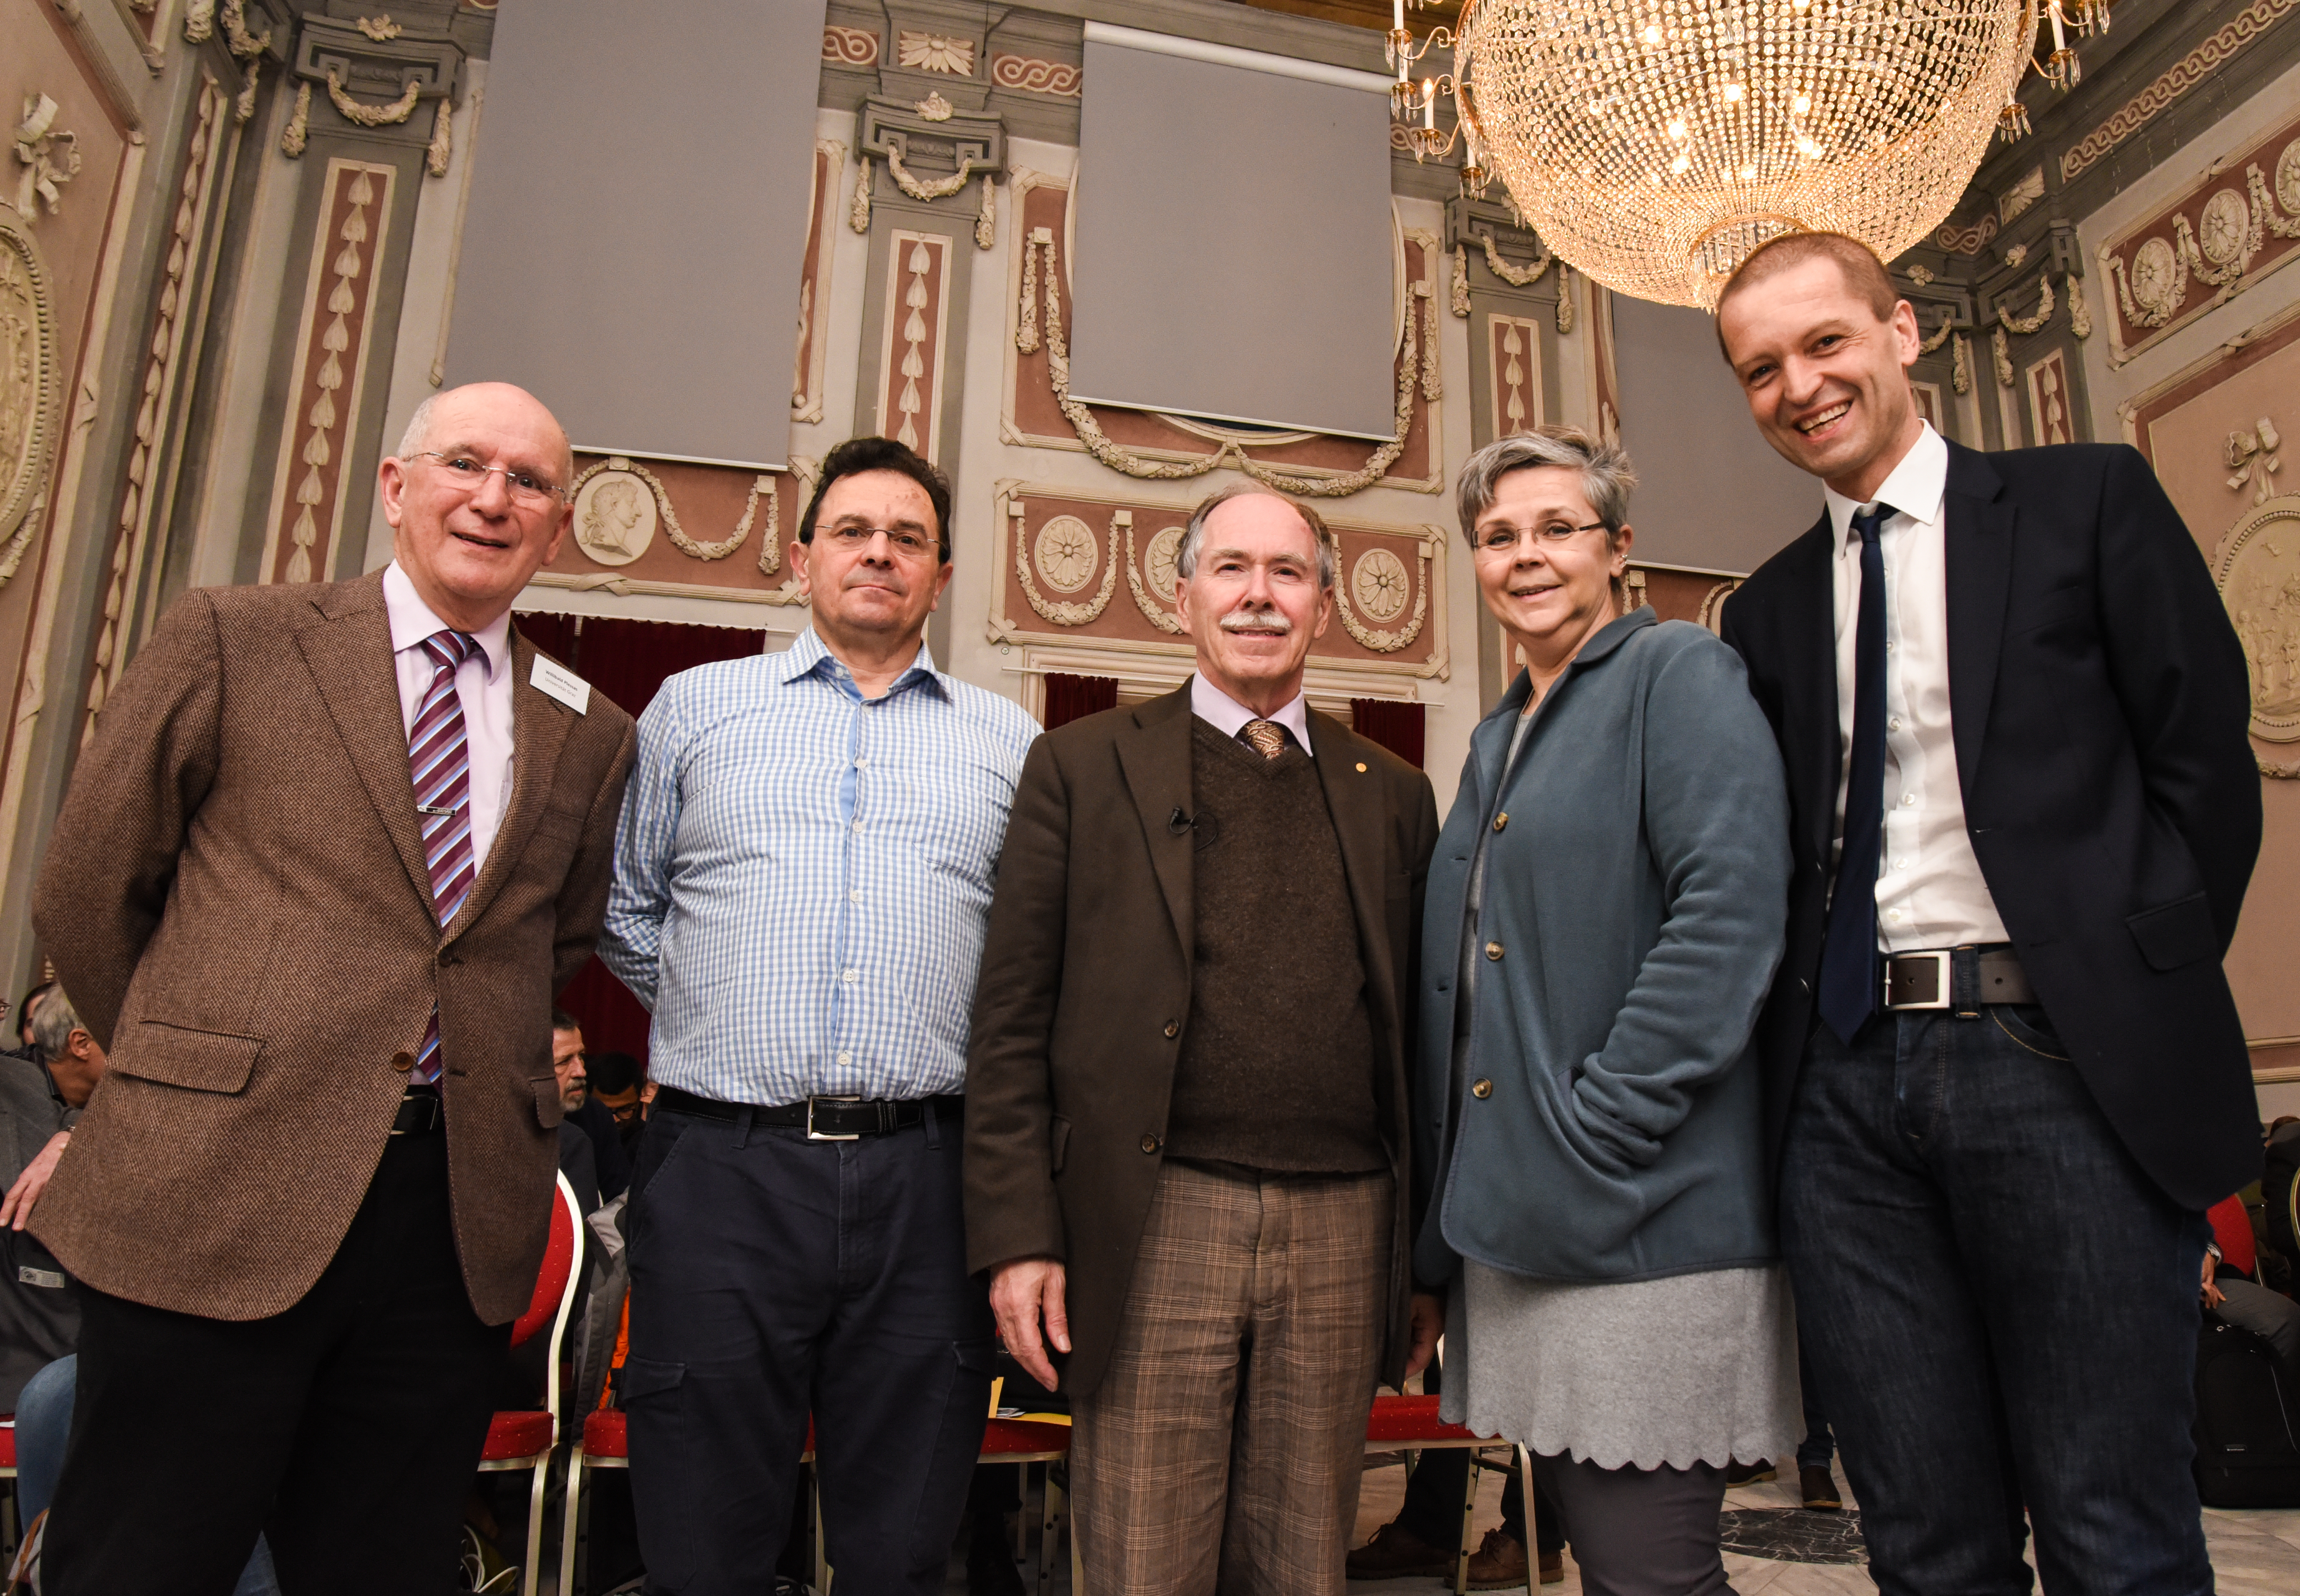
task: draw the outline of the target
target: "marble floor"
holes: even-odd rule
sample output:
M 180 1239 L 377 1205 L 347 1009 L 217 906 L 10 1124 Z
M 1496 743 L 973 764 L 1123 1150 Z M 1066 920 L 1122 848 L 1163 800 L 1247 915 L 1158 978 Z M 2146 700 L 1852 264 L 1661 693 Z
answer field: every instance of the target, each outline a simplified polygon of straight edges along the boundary
M 2300 1510 L 2239 1510 L 2206 1509 L 2203 1519 L 2221 1596 L 2292 1596 L 2300 1590 Z M 1872 1596 L 1877 1588 L 1862 1567 L 1801 1565 L 1728 1554 L 1725 1559 L 1729 1577 L 1738 1596 Z M 1404 1492 L 1404 1469 L 1396 1464 L 1369 1469 L 1362 1486 L 1356 1542 L 1362 1543 L 1394 1516 Z M 1727 1509 L 1802 1510 L 1792 1475 L 1784 1481 L 1754 1484 L 1727 1492 Z M 1472 1525 L 1477 1539 L 1500 1523 L 1501 1475 L 1480 1470 L 1480 1491 Z M 1432 1579 L 1352 1583 L 1350 1592 L 1412 1596 L 1450 1589 L 1450 1582 Z M 1580 1596 L 1581 1582 L 1569 1549 L 1563 1584 L 1540 1587 L 1540 1596 Z M 1839 1473 L 1847 1507 L 1858 1507 Z

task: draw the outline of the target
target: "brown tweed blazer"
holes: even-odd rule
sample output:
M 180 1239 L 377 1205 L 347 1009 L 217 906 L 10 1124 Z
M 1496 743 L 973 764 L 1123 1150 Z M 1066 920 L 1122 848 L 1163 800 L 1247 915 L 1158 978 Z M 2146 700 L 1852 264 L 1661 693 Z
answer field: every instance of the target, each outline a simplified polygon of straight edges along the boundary
M 1062 1389 L 1078 1398 L 1096 1388 L 1117 1336 L 1164 1149 L 1169 1102 L 1191 1005 L 1196 839 L 1173 819 L 1194 810 L 1188 686 L 1138 706 L 1089 716 L 1043 736 L 1032 747 L 1009 815 L 978 989 L 969 1055 L 963 1186 L 969 1269 L 980 1271 L 1017 1258 L 1045 1254 L 1064 1261 L 1072 1352 L 1060 1366 Z M 1308 716 L 1315 765 L 1336 832 L 1358 933 L 1375 1049 L 1376 1103 L 1396 1192 L 1382 1378 L 1398 1382 L 1408 1349 L 1410 1193 L 1406 1060 L 1413 1042 L 1423 889 L 1439 829 L 1431 786 L 1423 772 L 1322 713 Z M 1287 980 L 1292 950 L 1271 948 L 1270 979 Z
M 371 1181 L 435 997 L 439 1009 L 455 1238 L 473 1307 L 488 1323 L 510 1321 L 528 1304 L 546 1240 L 561 1105 L 551 1068 L 552 999 L 591 952 L 608 892 L 613 836 L 636 736 L 631 718 L 596 692 L 579 715 L 529 685 L 536 650 L 513 629 L 513 794 L 468 901 L 444 934 L 433 917 L 379 574 L 335 585 L 195 589 L 171 610 L 105 705 L 53 833 L 35 896 L 34 923 L 78 1011 L 109 1052 L 110 1068 L 35 1214 L 32 1229 L 76 1276 L 104 1292 L 162 1308 L 236 1321 L 279 1314 L 304 1297 L 332 1258 Z

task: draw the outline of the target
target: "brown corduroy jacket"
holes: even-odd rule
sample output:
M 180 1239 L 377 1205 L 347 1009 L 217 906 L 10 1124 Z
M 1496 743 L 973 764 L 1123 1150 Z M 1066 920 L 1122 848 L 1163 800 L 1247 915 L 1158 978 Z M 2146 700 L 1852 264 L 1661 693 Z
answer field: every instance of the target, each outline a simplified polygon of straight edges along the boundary
M 78 1012 L 109 1052 L 109 1068 L 36 1211 L 31 1228 L 79 1279 L 108 1293 L 171 1309 L 236 1321 L 276 1315 L 303 1298 L 333 1256 L 371 1179 L 435 999 L 438 1004 L 454 1230 L 467 1288 L 483 1321 L 508 1322 L 528 1305 L 546 1236 L 561 1104 L 552 1068 L 549 1016 L 554 996 L 589 955 L 604 910 L 616 823 L 636 736 L 631 718 L 596 691 L 579 714 L 529 684 L 536 650 L 512 629 L 513 794 L 468 900 L 445 932 L 434 919 L 379 573 L 341 584 L 196 589 L 171 610 L 104 706 L 51 838 L 35 898 L 34 922 Z
M 1015 796 L 1001 856 L 970 1042 L 963 1185 L 970 1270 L 1038 1255 L 1063 1260 L 1072 1352 L 1062 1368 L 1062 1387 L 1075 1397 L 1095 1389 L 1115 1340 L 1162 1156 L 1171 1093 L 1191 1006 L 1195 857 L 1188 686 L 1146 704 L 1099 713 L 1050 732 L 1034 744 Z M 1408 1345 L 1410 1181 L 1405 1064 L 1413 1036 L 1423 888 L 1439 828 L 1431 786 L 1421 771 L 1325 715 L 1309 715 L 1315 766 L 1333 822 L 1358 930 L 1374 1044 L 1376 1103 L 1397 1191 L 1383 1379 L 1400 1380 Z M 1291 950 L 1271 948 L 1270 980 L 1288 980 Z

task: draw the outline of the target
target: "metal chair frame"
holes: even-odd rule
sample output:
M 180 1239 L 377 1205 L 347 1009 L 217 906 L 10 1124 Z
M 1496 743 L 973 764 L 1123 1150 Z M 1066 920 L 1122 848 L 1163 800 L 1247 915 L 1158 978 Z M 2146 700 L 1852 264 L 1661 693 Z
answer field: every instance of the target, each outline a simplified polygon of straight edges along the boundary
M 542 1557 L 541 1540 L 547 1466 L 559 1443 L 559 1351 L 580 1275 L 584 1248 L 584 1222 L 578 1201 L 563 1173 L 556 1176 L 554 1201 L 570 1221 L 572 1249 L 558 1306 L 549 1331 L 546 1384 L 546 1407 L 551 1419 L 547 1442 L 541 1451 L 523 1457 L 480 1461 L 480 1472 L 507 1472 L 527 1469 L 532 1474 L 526 1553 L 521 1583 L 522 1596 L 537 1596 Z

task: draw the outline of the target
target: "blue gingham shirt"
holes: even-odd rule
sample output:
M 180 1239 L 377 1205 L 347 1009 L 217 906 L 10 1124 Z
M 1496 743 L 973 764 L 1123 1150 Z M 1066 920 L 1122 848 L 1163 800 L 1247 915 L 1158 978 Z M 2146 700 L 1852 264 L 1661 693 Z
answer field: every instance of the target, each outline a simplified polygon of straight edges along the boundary
M 711 664 L 671 677 L 638 721 L 638 749 L 619 828 L 615 876 L 598 952 L 652 1013 L 650 1076 L 660 1083 L 721 1101 L 780 1106 L 814 1094 L 905 1099 L 962 1091 L 971 1005 L 1008 811 L 1037 724 L 1014 703 L 937 671 L 926 648 L 880 699 L 867 700 L 811 628 L 786 653 Z

